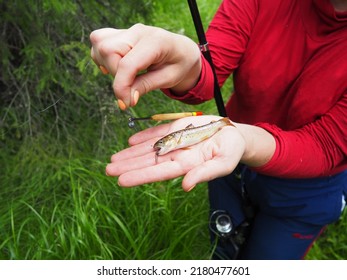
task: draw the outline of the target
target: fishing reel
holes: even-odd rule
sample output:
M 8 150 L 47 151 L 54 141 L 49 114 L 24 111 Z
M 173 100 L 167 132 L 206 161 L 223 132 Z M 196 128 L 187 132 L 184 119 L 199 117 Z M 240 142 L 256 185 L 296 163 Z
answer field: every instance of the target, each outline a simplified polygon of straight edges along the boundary
M 220 242 L 222 247 L 226 249 L 227 251 L 232 252 L 232 256 L 228 255 L 232 259 L 236 259 L 240 252 L 241 247 L 245 243 L 248 229 L 250 225 L 247 221 L 242 223 L 236 227 L 232 221 L 232 219 L 228 212 L 224 210 L 215 210 L 211 215 L 209 225 L 210 230 L 214 233 Z

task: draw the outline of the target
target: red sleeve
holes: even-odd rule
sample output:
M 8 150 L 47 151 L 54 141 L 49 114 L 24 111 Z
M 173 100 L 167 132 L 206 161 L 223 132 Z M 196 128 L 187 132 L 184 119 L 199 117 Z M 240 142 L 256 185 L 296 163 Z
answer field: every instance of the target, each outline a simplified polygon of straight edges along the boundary
M 263 123 L 256 124 L 267 130 L 275 137 L 276 143 L 276 150 L 271 160 L 263 166 L 255 169 L 257 172 L 271 176 L 291 178 L 305 178 L 332 175 L 332 169 L 334 174 L 345 169 L 347 158 L 347 120 L 346 116 L 347 108 L 347 91 L 344 95 L 332 109 L 316 121 L 308 124 L 299 129 L 291 131 L 284 131 L 274 125 Z
M 257 0 L 223 0 L 206 33 L 206 36 L 220 86 L 222 86 L 226 79 L 232 74 L 233 70 L 237 68 L 244 52 L 246 50 L 248 41 L 257 15 Z M 174 99 L 190 104 L 198 104 L 213 98 L 214 81 L 213 74 L 208 62 L 202 56 L 202 72 L 198 84 L 191 90 L 187 93 L 176 93 L 172 92 L 168 89 L 161 89 L 165 94 Z
M 258 13 L 258 0 L 224 0 L 219 8 L 208 29 L 206 34 L 218 78 L 221 87 L 225 81 L 240 64 L 242 57 L 246 50 Z

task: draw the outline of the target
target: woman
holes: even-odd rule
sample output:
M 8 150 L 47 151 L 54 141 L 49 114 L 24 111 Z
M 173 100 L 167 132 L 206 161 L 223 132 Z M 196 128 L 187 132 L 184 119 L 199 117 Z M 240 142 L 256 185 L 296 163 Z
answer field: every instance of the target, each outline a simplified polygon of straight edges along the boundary
M 119 186 L 129 186 L 169 179 L 184 175 L 182 186 L 185 191 L 189 191 L 199 182 L 209 181 L 209 189 L 212 218 L 216 211 L 230 216 L 234 227 L 240 227 L 252 219 L 252 225 L 247 228 L 246 242 L 237 242 L 232 238 L 227 242 L 219 241 L 215 257 L 251 259 L 301 259 L 325 226 L 337 220 L 344 206 L 347 189 L 347 117 L 347 0 L 335 0 L 275 1 L 269 0 L 224 0 L 209 27 L 207 37 L 220 85 L 233 73 L 234 92 L 226 106 L 228 116 L 234 125 L 225 127 L 212 137 L 188 150 L 178 150 L 161 156 L 155 161 L 153 143 L 161 137 L 172 131 L 183 128 L 190 123 L 196 125 L 216 120 L 216 116 L 183 119 L 170 124 L 154 127 L 134 135 L 129 140 L 131 147 L 112 156 L 111 162 L 105 170 L 109 176 L 119 176 Z M 113 88 L 121 108 L 135 106 L 141 96 L 154 89 L 161 88 L 170 97 L 192 104 L 200 103 L 213 97 L 213 77 L 211 69 L 194 42 L 183 36 L 150 26 L 136 25 L 127 30 L 105 29 L 95 31 L 91 34 L 92 50 L 90 55 L 103 72 L 115 76 Z M 247 215 L 243 208 L 245 198 L 255 214 Z M 145 74 L 137 76 L 138 71 L 148 70 Z M 239 244 L 243 243 L 241 251 L 237 253 Z M 237 172 L 233 172 L 240 162 Z M 213 241 L 216 235 L 212 232 Z

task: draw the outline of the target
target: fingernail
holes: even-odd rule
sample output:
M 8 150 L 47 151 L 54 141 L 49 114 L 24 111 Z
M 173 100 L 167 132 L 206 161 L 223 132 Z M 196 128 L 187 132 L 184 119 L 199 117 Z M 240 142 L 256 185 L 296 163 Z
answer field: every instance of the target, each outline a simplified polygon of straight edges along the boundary
M 139 94 L 138 90 L 134 90 L 132 96 L 133 96 L 132 101 L 132 106 L 135 106 L 138 102 L 139 98 Z
M 187 191 L 188 192 L 189 192 L 194 188 L 195 188 L 196 185 L 194 185 L 190 187 Z
M 100 65 L 99 68 L 104 75 L 105 73 L 105 75 L 109 73 L 108 71 L 104 66 Z
M 124 111 L 125 109 L 126 111 L 127 107 L 123 101 L 119 99 L 118 98 L 117 102 L 120 109 Z

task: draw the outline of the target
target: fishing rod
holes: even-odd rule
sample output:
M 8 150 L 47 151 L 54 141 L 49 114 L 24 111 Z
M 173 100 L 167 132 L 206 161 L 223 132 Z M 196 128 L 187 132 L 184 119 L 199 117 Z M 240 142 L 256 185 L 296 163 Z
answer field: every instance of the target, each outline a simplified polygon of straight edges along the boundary
M 209 49 L 201 19 L 197 4 L 195 0 L 188 0 L 190 10 L 196 31 L 198 37 L 200 50 L 205 58 L 209 63 L 211 67 L 214 77 L 214 97 L 218 111 L 220 116 L 226 117 L 227 116 L 218 81 L 213 62 Z
M 199 111 L 195 111 L 197 112 L 188 112 L 170 113 L 156 114 L 151 116 L 145 117 L 129 117 L 128 121 L 128 125 L 131 129 L 132 128 L 135 126 L 135 121 L 152 120 L 156 121 L 175 120 L 186 117 L 193 116 L 199 116 L 203 115 L 203 112 Z

